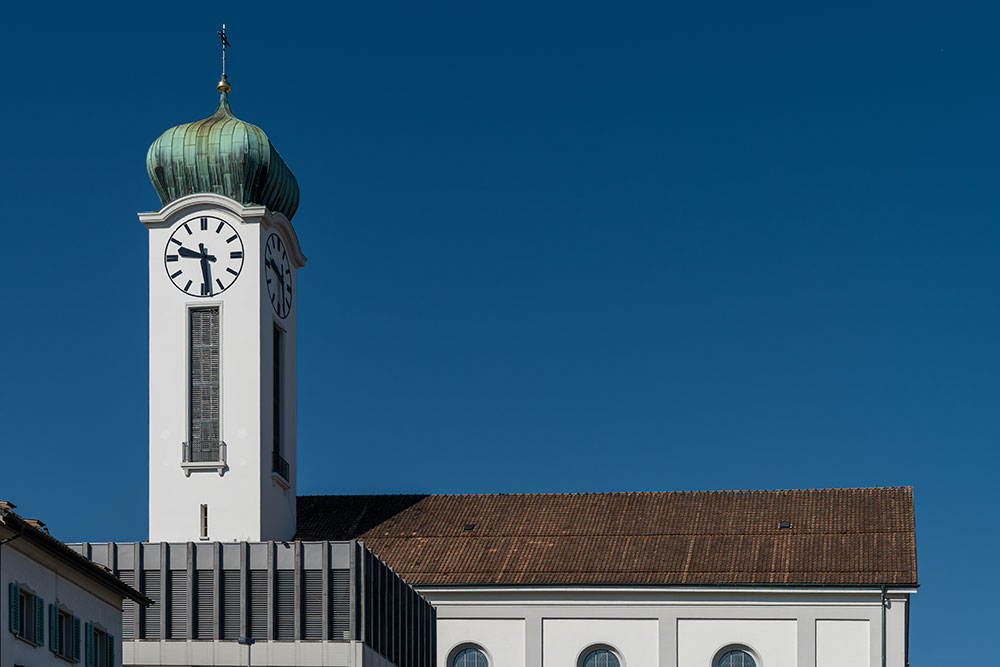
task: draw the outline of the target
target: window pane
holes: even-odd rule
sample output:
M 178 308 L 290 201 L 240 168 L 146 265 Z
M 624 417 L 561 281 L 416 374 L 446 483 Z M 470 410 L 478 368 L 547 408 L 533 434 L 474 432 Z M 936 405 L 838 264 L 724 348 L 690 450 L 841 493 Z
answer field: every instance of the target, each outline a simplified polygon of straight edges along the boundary
M 621 667 L 618 658 L 610 650 L 604 649 L 598 649 L 589 653 L 585 658 L 583 663 L 583 667 Z
M 467 648 L 457 654 L 452 664 L 452 667 L 488 667 L 486 657 L 484 653 L 478 649 L 474 648 Z
M 733 650 L 724 654 L 720 659 L 718 663 L 718 667 L 756 667 L 756 663 L 750 654 L 742 650 Z

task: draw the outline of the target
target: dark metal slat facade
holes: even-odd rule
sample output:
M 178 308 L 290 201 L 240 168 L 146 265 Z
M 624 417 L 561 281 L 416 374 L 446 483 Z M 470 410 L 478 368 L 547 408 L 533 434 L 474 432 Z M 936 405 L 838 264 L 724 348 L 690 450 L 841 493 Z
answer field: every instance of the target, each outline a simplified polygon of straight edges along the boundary
M 315 543 L 160 544 L 129 543 L 98 545 L 71 545 L 84 555 L 112 569 L 121 580 L 134 585 L 155 603 L 149 609 L 123 609 L 123 639 L 147 641 L 173 640 L 232 641 L 247 634 L 257 641 L 361 641 L 393 664 L 410 667 L 435 667 L 434 608 L 359 542 Z

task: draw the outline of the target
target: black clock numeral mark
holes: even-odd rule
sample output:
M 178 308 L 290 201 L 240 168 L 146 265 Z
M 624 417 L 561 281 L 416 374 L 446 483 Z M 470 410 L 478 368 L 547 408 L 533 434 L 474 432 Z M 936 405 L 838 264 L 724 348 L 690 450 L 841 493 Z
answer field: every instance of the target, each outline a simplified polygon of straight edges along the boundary
M 269 286 L 272 282 L 273 281 L 269 278 L 268 279 L 267 277 L 266 282 Z
M 230 243 L 238 238 L 238 235 L 236 234 L 232 235 L 234 236 L 229 237 L 226 241 L 227 244 Z
M 172 237 L 170 240 L 172 242 L 179 246 L 183 245 L 182 242 L 177 239 Z
M 183 271 L 181 270 L 179 270 L 169 276 L 171 277 L 169 278 L 174 279 L 183 273 Z
M 166 261 L 169 262 L 175 262 L 179 259 L 178 255 L 167 255 L 166 257 Z
M 243 257 L 243 252 L 241 251 L 234 251 L 230 253 L 231 259 L 242 259 Z
M 203 231 L 207 231 L 208 225 L 208 220 L 205 216 L 200 219 L 201 230 Z
M 225 222 L 220 222 L 215 232 L 217 234 L 219 234 L 225 225 Z
M 184 223 L 183 226 L 186 231 L 187 231 L 188 235 L 192 235 L 193 233 L 191 229 L 188 224 L 189 223 Z
M 234 270 L 231 267 L 227 267 L 226 271 L 235 276 L 238 276 L 238 272 Z
M 271 303 L 274 304 L 275 299 L 275 295 L 273 294 L 271 294 L 270 297 Z
M 220 290 L 224 290 L 226 288 L 225 287 L 219 278 L 216 278 L 216 282 L 218 285 Z
M 192 286 L 193 282 L 192 280 L 188 280 L 184 288 L 184 291 L 187 292 L 190 288 Z

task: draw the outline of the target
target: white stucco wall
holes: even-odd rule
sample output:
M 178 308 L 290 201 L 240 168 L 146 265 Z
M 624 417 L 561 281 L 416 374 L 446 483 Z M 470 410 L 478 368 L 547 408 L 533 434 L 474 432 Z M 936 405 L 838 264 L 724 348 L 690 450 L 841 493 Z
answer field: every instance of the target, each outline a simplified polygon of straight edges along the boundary
M 881 590 L 808 589 L 584 588 L 496 588 L 438 589 L 426 587 L 418 590 L 436 607 L 438 619 L 438 667 L 446 667 L 450 650 L 466 642 L 483 647 L 490 658 L 490 667 L 575 667 L 582 650 L 593 645 L 608 645 L 622 656 L 623 667 L 710 667 L 722 648 L 741 644 L 759 659 L 759 667 L 871 667 L 879 664 L 881 652 Z M 906 608 L 911 590 L 892 591 L 886 613 L 887 667 L 905 667 Z
M 456 650 L 467 644 L 472 644 L 484 648 L 491 663 L 497 665 L 518 664 L 524 657 L 525 624 L 523 619 L 486 618 L 438 619 L 437 627 L 438 645 L 437 665 L 445 667 L 449 658 Z
M 565 665 L 575 667 L 588 649 L 597 645 L 608 647 L 621 657 L 625 667 L 655 664 L 658 656 L 658 623 L 656 619 L 586 618 L 545 618 L 542 622 L 543 644 L 543 665 Z
M 115 666 L 121 667 L 121 599 L 90 578 L 63 564 L 44 551 L 30 545 L 26 539 L 19 538 L 0 546 L 0 662 L 3 667 L 22 665 L 33 667 L 66 667 L 69 663 L 49 650 L 49 628 L 48 605 L 54 604 L 80 619 L 81 633 L 81 654 L 85 649 L 83 634 L 84 624 L 90 623 L 115 636 Z M 36 646 L 20 639 L 10 632 L 9 584 L 12 580 L 24 589 L 42 598 L 45 604 L 44 645 Z M 0 539 L 8 535 L 0 531 Z
M 842 667 L 847 664 L 853 667 L 869 667 L 870 663 L 871 623 L 866 620 L 816 620 L 816 667 Z
M 275 315 L 267 296 L 261 246 L 272 232 L 280 234 L 292 257 L 299 248 L 291 226 L 279 216 L 272 216 L 260 207 L 245 207 L 220 195 L 192 195 L 170 203 L 159 212 L 139 215 L 148 229 L 149 279 L 149 520 L 150 541 L 199 541 L 201 504 L 208 504 L 210 541 L 291 539 L 295 529 L 296 468 L 295 463 L 295 380 L 297 292 L 292 270 L 294 296 L 290 313 L 283 319 Z M 221 436 L 227 447 L 227 468 L 221 477 L 215 470 L 192 471 L 189 477 L 181 467 L 182 443 L 189 439 L 188 406 L 188 312 L 191 307 L 219 305 L 221 317 L 220 400 Z M 239 276 L 229 288 L 215 296 L 202 298 L 185 294 L 171 282 L 164 267 L 164 250 L 172 232 L 189 219 L 204 215 L 215 216 L 234 226 L 243 241 L 244 262 Z M 284 457 L 290 464 L 290 488 L 285 489 L 272 477 L 272 333 L 275 322 L 285 331 L 283 426 Z
M 782 620 L 770 619 L 708 619 L 682 618 L 677 621 L 677 665 L 700 665 L 710 667 L 724 649 L 729 647 L 745 649 L 758 660 L 761 667 L 797 667 L 797 622 L 794 618 Z M 863 645 L 861 650 L 867 650 L 867 645 Z

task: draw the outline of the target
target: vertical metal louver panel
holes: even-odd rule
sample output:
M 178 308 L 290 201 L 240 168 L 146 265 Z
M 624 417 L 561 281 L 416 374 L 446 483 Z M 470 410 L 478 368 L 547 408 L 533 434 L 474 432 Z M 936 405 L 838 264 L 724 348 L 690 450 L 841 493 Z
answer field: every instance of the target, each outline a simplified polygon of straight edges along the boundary
M 122 640 L 134 640 L 136 637 L 136 629 L 135 624 L 137 613 L 137 603 L 127 598 L 123 598 L 122 609 L 123 614 L 122 619 Z M 122 582 L 131 587 L 136 588 L 135 583 L 135 571 L 119 571 L 118 577 Z
M 214 616 L 213 612 L 214 592 L 213 572 L 209 570 L 196 570 L 194 583 L 195 597 L 195 629 L 194 638 L 205 640 L 213 638 L 213 632 Z
M 220 605 L 222 616 L 222 640 L 237 640 L 240 636 L 240 614 L 241 610 L 240 587 L 240 572 L 236 570 L 222 570 L 221 577 L 222 605 Z
M 277 570 L 276 575 L 276 607 L 275 611 L 276 623 L 276 640 L 291 640 L 296 639 L 294 631 L 294 570 Z
M 190 441 L 190 457 L 192 461 L 219 461 L 220 441 L 220 314 L 218 307 L 194 309 L 190 310 Z
M 187 570 L 169 570 L 169 579 L 168 633 L 167 637 L 173 639 L 180 639 L 187 638 L 187 611 L 188 607 L 187 592 Z
M 257 640 L 266 640 L 268 636 L 268 579 L 266 570 L 251 570 L 247 572 L 249 588 L 250 600 L 249 608 L 250 612 L 250 636 Z
M 330 617 L 331 631 L 330 638 L 339 641 L 349 637 L 351 609 L 350 602 L 350 570 L 344 569 L 330 570 L 329 584 L 330 588 L 329 595 L 331 605 L 329 619 Z
M 303 607 L 303 631 L 305 640 L 319 640 L 326 639 L 323 635 L 323 625 L 322 612 L 323 608 L 322 571 L 318 570 L 305 570 L 304 574 Z M 341 637 L 331 637 L 336 640 Z
M 160 616 L 160 611 L 162 603 L 161 590 L 161 579 L 159 570 L 150 570 L 143 573 L 143 587 L 142 592 L 154 603 L 143 610 L 144 625 L 142 635 L 142 639 L 161 639 Z

